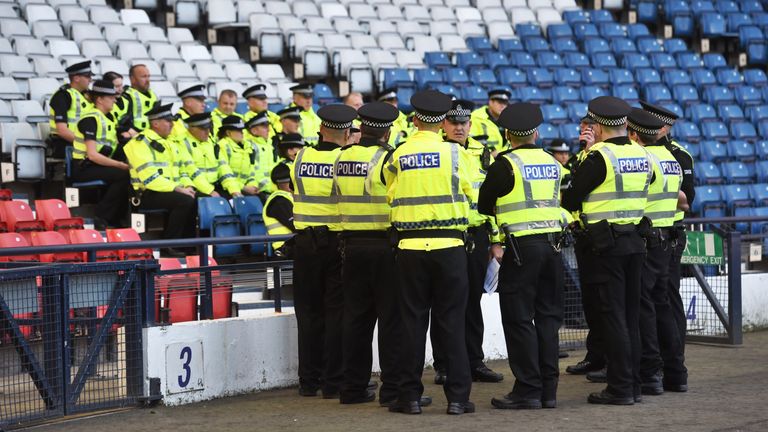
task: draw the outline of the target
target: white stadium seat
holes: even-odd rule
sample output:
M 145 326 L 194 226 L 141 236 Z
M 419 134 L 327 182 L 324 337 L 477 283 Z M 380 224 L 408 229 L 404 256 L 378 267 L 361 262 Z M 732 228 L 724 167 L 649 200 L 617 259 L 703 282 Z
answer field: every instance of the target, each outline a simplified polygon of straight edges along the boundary
M 18 121 L 16 117 L 12 113 L 10 105 L 6 101 L 0 100 L 0 123 L 13 123 Z
M 29 78 L 30 100 L 39 102 L 41 104 L 56 92 L 61 85 L 61 82 L 55 78 L 45 77 L 40 77 L 36 78 Z
M 59 60 L 52 57 L 38 57 L 33 59 L 34 69 L 38 77 L 50 77 L 60 79 L 64 79 L 68 77 L 63 66 Z
M 360 22 L 352 18 L 344 17 L 335 17 L 332 21 L 334 28 L 337 33 L 350 34 L 354 34 L 358 33 L 363 34 L 367 33 L 366 29 L 362 26 Z
M 230 27 L 238 23 L 236 6 L 232 0 L 219 0 L 214 2 L 210 1 L 207 4 L 208 25 L 215 29 Z
M 113 53 L 110 47 L 105 40 L 86 40 L 81 43 L 80 47 L 82 52 L 87 54 L 89 58 L 94 59 L 105 57 L 113 58 Z
M 167 29 L 167 36 L 169 41 L 177 47 L 183 44 L 196 42 L 190 30 L 186 28 L 173 27 Z
M 444 35 L 440 37 L 440 46 L 442 51 L 449 52 L 461 52 L 469 50 L 464 39 L 458 35 Z
M 458 21 L 456 15 L 452 9 L 448 7 L 444 6 L 436 6 L 430 8 L 430 12 L 432 20 L 439 22 L 447 21 L 452 22 Z
M 335 31 L 329 19 L 324 17 L 308 17 L 305 22 L 307 30 L 312 32 L 323 33 L 334 33 Z
M 15 79 L 9 76 L 0 76 L 0 99 L 6 100 L 17 99 L 24 99 L 25 94 L 19 86 Z M 0 70 L 2 70 L 2 58 L 6 56 L 0 54 Z
M 279 25 L 279 29 L 285 37 L 296 31 L 303 31 L 307 30 L 307 26 L 305 25 L 304 21 L 295 16 L 289 15 L 282 15 L 277 17 Z M 320 19 L 321 21 L 325 21 L 324 19 L 317 17 L 310 17 L 311 20 Z
M 522 8 L 516 8 L 510 9 L 510 19 L 513 26 L 518 24 L 527 23 L 538 23 L 537 19 L 533 11 L 532 11 L 526 7 Z
M 16 38 L 14 42 L 16 53 L 19 55 L 31 58 L 38 57 L 50 57 L 51 55 L 48 49 L 42 40 L 34 38 Z
M 80 22 L 72 24 L 70 33 L 72 38 L 76 43 L 80 43 L 85 40 L 103 39 L 105 38 L 97 26 L 93 24 L 87 23 L 78 23 Z M 126 28 L 129 32 L 131 30 Z
M 425 35 L 424 29 L 419 23 L 410 21 L 399 21 L 396 25 L 397 32 L 404 38 L 415 35 Z
M 457 23 L 457 28 L 458 34 L 465 38 L 473 36 L 486 36 L 486 31 L 481 23 L 472 21 L 473 22 L 461 22 Z M 503 23 L 508 25 L 506 22 Z
M 320 11 L 322 16 L 329 19 L 335 17 L 344 17 L 349 16 L 346 8 L 340 3 L 325 2 L 320 4 Z
M 212 45 L 211 48 L 211 54 L 215 62 L 223 64 L 230 62 L 240 62 L 241 60 L 239 55 L 235 47 L 227 45 Z
M 410 51 L 396 51 L 395 54 L 398 65 L 402 68 L 413 69 L 424 68 L 425 66 L 423 59 L 423 56 L 416 52 Z
M 575 1 L 576 0 L 554 0 L 553 7 L 557 10 L 562 13 L 563 11 L 570 10 L 578 10 L 579 8 Z
M 154 42 L 147 45 L 148 49 L 149 57 L 158 62 L 162 63 L 167 60 L 183 60 L 177 48 L 173 45 L 169 43 L 158 42 Z
M 514 8 L 526 8 L 527 6 L 527 0 L 503 0 L 503 7 L 508 10 L 510 10 Z
M 406 45 L 409 49 L 418 53 L 422 58 L 425 52 L 432 52 L 441 50 L 440 44 L 437 38 L 432 36 L 414 35 L 406 38 Z
M 227 81 L 228 79 L 225 72 L 219 64 L 213 63 L 199 63 L 195 65 L 194 69 L 197 74 L 198 78 L 205 83 L 212 81 Z
M 380 78 L 380 73 L 381 69 L 392 68 L 397 68 L 398 66 L 397 60 L 394 54 L 389 51 L 385 50 L 372 50 L 367 53 L 370 64 L 373 71 L 376 76 Z
M 150 73 L 150 75 L 156 79 L 163 76 L 162 67 L 157 61 L 148 59 L 139 59 L 133 60 L 130 64 L 131 66 L 139 64 L 142 64 L 146 66 Z
M 445 4 L 443 0 L 420 0 L 420 2 L 419 2 L 422 6 L 430 8 L 431 7 L 436 7 L 444 6 Z
M 151 42 L 169 42 L 168 38 L 162 28 L 151 25 L 144 26 L 140 26 L 135 29 L 136 38 L 145 45 Z
M 351 38 L 353 48 L 363 50 L 374 49 L 378 49 L 379 45 L 374 37 L 369 35 L 361 35 Z
M 503 8 L 498 7 L 494 8 L 488 8 L 482 10 L 483 21 L 486 23 L 499 22 L 508 22 L 509 20 L 506 10 Z
M 40 123 L 49 121 L 49 115 L 44 112 L 42 107 L 38 101 L 34 100 L 16 100 L 11 102 L 13 113 L 15 115 L 19 122 Z
M 241 81 L 250 80 L 254 80 L 258 78 L 252 66 L 248 64 L 242 63 L 226 63 L 224 66 L 227 75 L 230 80 Z
M 453 22 L 441 22 L 433 21 L 429 23 L 429 35 L 437 37 L 444 35 L 454 35 L 458 34 L 457 27 L 457 23 Z
M 376 8 L 377 15 L 380 20 L 390 20 L 388 21 L 397 20 L 404 20 L 403 14 L 400 8 L 394 5 L 384 4 L 380 4 Z
M 349 16 L 354 19 L 360 21 L 367 21 L 373 19 L 377 19 L 378 16 L 373 6 L 365 3 L 358 2 L 348 4 L 349 10 Z
M 34 23 L 40 21 L 47 21 L 58 22 L 58 17 L 56 12 L 51 6 L 43 4 L 31 4 L 26 6 L 24 10 L 24 14 L 28 23 Z
M 139 9 L 120 9 L 120 17 L 123 24 L 129 26 L 135 26 L 150 25 L 151 23 L 146 11 Z
M 251 14 L 261 13 L 265 12 L 261 1 L 255 0 L 239 0 L 237 3 L 237 18 L 238 22 L 243 23 L 248 23 Z
M 487 8 L 500 7 L 502 7 L 502 1 L 500 0 L 475 0 L 475 7 L 480 10 Z
M 373 36 L 377 38 L 379 34 L 385 33 L 389 33 L 393 31 L 393 26 L 392 22 L 388 21 L 380 20 L 371 20 L 368 24 L 368 33 Z M 420 27 L 418 23 L 414 23 L 415 25 Z M 398 25 L 401 21 L 398 21 Z
M 45 178 L 45 154 L 46 150 L 45 143 L 41 140 L 36 128 L 34 128 L 30 123 L 23 122 L 19 123 L 2 123 L 2 130 L 3 141 L 2 148 L 3 152 L 8 152 L 12 154 L 12 160 L 16 165 L 16 178 L 19 180 L 40 180 Z
M 445 0 L 445 4 L 446 6 L 455 8 L 456 7 L 469 6 L 471 5 L 469 0 Z
M 260 50 L 260 55 L 262 59 L 282 59 L 283 55 L 283 33 L 275 17 L 271 15 L 261 14 L 252 14 L 250 17 L 250 30 L 251 40 L 256 41 Z
M 350 38 L 345 35 L 341 34 L 322 34 L 323 41 L 323 45 L 328 52 L 332 55 L 335 51 L 352 48 Z
M 45 40 L 50 39 L 65 39 L 66 37 L 63 29 L 58 22 L 52 22 L 40 21 L 32 24 L 32 33 L 36 38 Z
M 91 20 L 94 24 L 100 25 L 109 24 L 122 24 L 120 16 L 113 8 L 105 6 L 94 6 L 89 9 L 89 13 Z
M 6 38 L 0 38 L 0 54 L 15 54 L 15 51 L 10 41 Z
M 156 95 L 165 103 L 167 103 L 170 101 L 178 99 L 176 90 L 171 82 L 162 80 L 163 81 L 152 81 L 151 86 Z
M 201 15 L 200 4 L 195 1 L 176 1 L 174 8 L 176 25 L 186 27 L 198 27 L 201 22 Z
M 488 36 L 492 44 L 496 45 L 499 39 L 505 39 L 512 38 L 516 37 L 513 27 L 507 22 L 496 22 L 488 24 Z
M 314 2 L 310 1 L 295 1 L 292 6 L 293 14 L 300 18 L 308 17 L 313 16 L 320 16 L 320 12 Z
M 537 19 L 545 33 L 548 25 L 562 23 L 563 21 L 560 12 L 550 7 L 551 8 L 541 8 L 536 11 L 537 15 Z
M 392 0 L 393 4 L 399 7 L 403 7 L 407 5 L 416 5 L 420 4 L 418 0 Z
M 313 33 L 305 32 L 296 32 L 291 35 L 288 40 L 289 52 L 291 56 L 294 60 L 301 61 L 306 50 L 311 48 L 326 51 L 322 36 Z
M 361 54 L 359 50 L 341 50 L 333 54 L 333 61 L 336 78 L 345 79 L 349 82 L 350 91 L 356 91 L 365 94 L 369 94 L 373 92 L 375 86 L 373 80 L 373 74 L 365 54 Z
M 191 65 L 183 61 L 168 61 L 163 64 L 163 72 L 165 76 L 169 81 L 174 82 L 181 80 L 196 80 L 197 76 L 191 66 Z
M 380 48 L 390 50 L 405 50 L 405 45 L 402 39 L 398 33 L 392 33 L 383 33 L 378 36 L 378 43 Z
M 80 7 L 76 5 L 70 6 L 61 6 L 58 10 L 59 19 L 61 22 L 66 32 L 74 23 L 91 23 L 90 19 L 86 11 Z
M 13 6 L 12 4 L 0 4 L 0 18 L 18 18 L 19 16 L 17 11 Z
M 127 41 L 137 41 L 136 36 L 134 32 L 129 27 L 122 25 L 109 25 L 104 28 L 104 36 L 110 45 L 114 50 L 118 45 L 119 43 Z
M 117 46 L 116 55 L 121 58 L 127 62 L 130 62 L 135 59 L 151 59 L 145 47 L 140 42 L 136 41 L 120 41 Z
M 2 55 L 0 58 L 0 71 L 4 76 L 16 78 L 28 78 L 36 76 L 32 63 L 26 57 L 14 55 Z M 23 87 L 21 91 L 24 91 Z
M 276 64 L 256 64 L 255 68 L 258 76 L 260 80 L 271 82 L 283 82 L 288 80 L 281 66 Z
M 78 0 L 80 5 L 86 9 L 89 10 L 93 7 L 107 7 L 106 0 Z
M 406 5 L 403 9 L 403 15 L 411 21 L 415 21 L 421 23 L 429 23 L 430 19 L 429 11 L 424 7 L 420 5 Z
M 31 32 L 26 22 L 20 19 L 6 18 L 0 20 L 0 34 L 6 37 L 17 36 L 31 36 Z
M 456 7 L 455 12 L 457 17 L 460 22 L 482 22 L 482 16 L 480 12 L 477 8 L 471 7 Z
M 77 0 L 47 0 L 47 4 L 48 4 L 53 7 L 57 10 L 62 6 L 69 5 L 78 5 Z
M 272 15 L 292 15 L 290 4 L 287 2 L 274 0 L 270 1 L 264 1 L 264 8 L 266 13 Z
M 129 66 L 127 62 L 121 59 L 113 58 L 104 58 L 102 59 L 97 59 L 96 61 L 102 71 L 114 71 L 126 77 L 128 76 Z M 146 63 L 142 61 L 141 63 Z
M 213 62 L 213 59 L 210 53 L 206 47 L 201 45 L 186 44 L 180 47 L 180 52 L 181 56 L 185 61 L 189 63 L 202 62 Z

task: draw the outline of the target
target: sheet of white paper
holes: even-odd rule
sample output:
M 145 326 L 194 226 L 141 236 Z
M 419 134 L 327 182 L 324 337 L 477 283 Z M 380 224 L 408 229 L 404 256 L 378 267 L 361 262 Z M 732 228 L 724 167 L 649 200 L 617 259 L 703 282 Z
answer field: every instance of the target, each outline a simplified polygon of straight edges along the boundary
M 484 290 L 490 294 L 496 291 L 498 286 L 498 276 L 500 265 L 496 259 L 491 259 L 488 265 L 484 281 Z

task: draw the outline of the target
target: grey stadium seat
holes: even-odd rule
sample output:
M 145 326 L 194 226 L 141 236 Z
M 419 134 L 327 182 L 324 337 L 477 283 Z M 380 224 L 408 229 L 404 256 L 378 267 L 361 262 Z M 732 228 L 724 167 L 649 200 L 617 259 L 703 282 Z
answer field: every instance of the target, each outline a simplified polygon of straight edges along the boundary
M 18 18 L 19 16 L 17 11 L 13 6 L 12 4 L 0 4 L 0 18 Z
M 0 70 L 4 76 L 16 78 L 28 78 L 36 76 L 33 66 L 26 57 L 14 55 L 0 55 Z
M 51 57 L 39 57 L 33 59 L 33 65 L 37 76 L 44 77 L 49 77 L 61 79 L 67 78 L 67 74 L 63 66 L 60 61 Z
M 151 42 L 169 42 L 169 40 L 162 28 L 151 25 L 143 25 L 145 26 L 140 26 L 135 29 L 136 38 L 145 45 Z
M 0 54 L 15 54 L 15 51 L 10 41 L 6 38 L 0 38 Z
M 51 57 L 50 52 L 43 42 L 42 40 L 33 38 L 16 38 L 14 42 L 16 53 L 19 55 L 29 57 L 31 60 L 35 57 Z
M 8 18 L 0 19 L 0 34 L 6 37 L 19 36 L 31 36 L 31 32 L 26 22 L 20 19 Z
M 236 81 L 257 80 L 257 75 L 253 68 L 250 64 L 242 63 L 226 63 L 224 66 L 226 74 L 230 80 Z
M 265 11 L 261 2 L 257 0 L 239 0 L 237 3 L 237 18 L 238 22 L 244 23 L 248 23 L 251 14 L 262 13 Z
M 38 78 L 29 78 L 30 100 L 36 101 L 42 104 L 46 100 L 56 92 L 61 85 L 60 81 L 54 78 L 45 77 L 45 78 L 40 77 Z
M 23 92 L 14 78 L 9 76 L 0 76 L 0 99 L 6 100 L 19 99 L 25 99 L 25 92 Z M 2 61 L 3 55 L 0 55 L 0 68 L 2 65 Z
M 127 62 L 129 62 L 135 59 L 151 59 L 145 47 L 140 42 L 136 41 L 120 41 L 117 46 L 116 55 Z
M 82 52 L 87 54 L 90 58 L 94 59 L 101 58 L 112 58 L 114 54 L 111 49 L 107 42 L 103 40 L 86 40 L 81 43 L 80 47 Z
M 47 22 L 42 21 L 32 24 L 32 33 L 36 38 L 45 40 L 50 39 L 65 39 L 66 37 L 63 29 L 58 22 Z
M 275 17 L 271 15 L 252 14 L 250 17 L 250 30 L 251 40 L 256 41 L 259 47 L 260 59 L 282 59 L 283 55 L 283 33 Z
M 227 45 L 212 45 L 211 48 L 211 54 L 215 62 L 220 63 L 234 62 L 238 62 L 242 61 L 235 47 Z
M 49 121 L 49 115 L 44 112 L 42 107 L 38 101 L 34 100 L 15 100 L 11 102 L 12 110 L 19 122 L 27 122 L 35 124 Z

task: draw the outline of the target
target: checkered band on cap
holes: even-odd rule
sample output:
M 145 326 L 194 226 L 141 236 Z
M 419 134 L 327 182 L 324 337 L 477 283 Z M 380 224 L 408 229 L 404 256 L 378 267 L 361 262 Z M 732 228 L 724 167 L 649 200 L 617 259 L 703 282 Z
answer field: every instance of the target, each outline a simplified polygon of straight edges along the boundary
M 245 98 L 256 97 L 266 97 L 266 93 L 264 89 L 254 89 L 244 95 Z
M 249 121 L 248 123 L 248 127 L 252 127 L 258 125 L 266 123 L 268 123 L 269 119 L 265 116 L 255 118 Z
M 285 112 L 279 115 L 281 119 L 289 118 L 293 117 L 294 118 L 299 118 L 301 117 L 299 112 L 294 110 L 289 111 Z
M 675 119 L 671 117 L 652 111 L 650 111 L 646 110 L 646 112 L 658 118 L 668 125 L 672 125 L 675 123 Z
M 415 117 L 422 121 L 426 123 L 438 123 L 444 120 L 446 116 L 446 114 L 436 115 L 427 115 L 416 111 L 415 113 Z
M 448 110 L 447 117 L 467 117 L 471 116 L 471 111 L 468 109 L 463 109 L 460 104 L 459 106 L 458 104 L 457 109 Z
M 167 109 L 167 110 L 147 115 L 148 120 L 152 120 L 169 118 L 174 116 L 173 115 L 171 109 Z
M 347 129 L 352 127 L 353 123 L 352 121 L 344 123 L 339 123 L 331 122 L 323 120 L 322 122 L 321 120 L 321 125 L 332 129 Z
M 522 137 L 531 135 L 538 129 L 536 128 L 531 128 L 533 129 L 525 130 L 512 130 L 508 129 L 509 133 L 515 136 L 519 136 Z
M 94 85 L 91 90 L 91 91 L 104 94 L 111 95 L 116 95 L 116 91 L 114 87 L 110 88 L 102 87 Z
M 298 140 L 284 140 L 279 142 L 279 145 L 286 146 L 291 146 L 289 145 L 298 146 L 304 146 L 304 141 Z
M 204 119 L 202 119 L 195 121 L 188 121 L 186 122 L 188 126 L 193 127 L 208 127 L 212 125 L 212 122 L 209 117 Z
M 363 118 L 361 118 L 361 125 L 373 128 L 380 128 L 378 129 L 390 128 L 393 124 L 393 122 L 378 122 Z
M 396 92 L 387 92 L 389 93 L 385 93 L 379 96 L 377 100 L 380 101 L 397 98 L 397 96 Z
M 628 118 L 627 125 L 628 127 L 636 131 L 636 132 L 648 135 L 654 135 L 658 134 L 661 130 L 662 129 L 651 129 L 640 126 L 634 123 L 630 120 Z
M 625 124 L 627 120 L 627 116 L 616 118 L 608 118 L 600 116 L 588 110 L 587 115 L 591 118 L 596 122 L 603 125 L 611 127 L 621 126 Z

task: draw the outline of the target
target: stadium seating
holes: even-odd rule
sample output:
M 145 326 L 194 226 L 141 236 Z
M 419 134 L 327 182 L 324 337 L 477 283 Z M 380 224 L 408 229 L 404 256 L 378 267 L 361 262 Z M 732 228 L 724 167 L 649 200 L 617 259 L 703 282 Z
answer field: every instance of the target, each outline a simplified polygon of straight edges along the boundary
M 213 311 L 214 318 L 226 318 L 232 316 L 232 304 L 233 282 L 230 276 L 223 275 L 218 271 L 212 271 Z M 187 256 L 186 259 L 187 268 L 200 268 L 200 256 Z M 209 257 L 208 266 L 217 266 L 218 264 L 213 257 Z M 200 274 L 196 273 L 192 275 L 193 279 L 200 283 Z
M 61 233 L 54 231 L 44 231 L 40 232 L 32 232 L 30 236 L 31 240 L 31 246 L 52 246 L 69 244 L 65 237 Z M 39 261 L 46 263 L 60 263 L 83 262 L 83 253 L 73 252 L 60 253 L 43 254 L 39 254 Z
M 142 241 L 138 233 L 132 228 L 123 228 L 119 229 L 107 229 L 106 232 L 107 241 L 111 243 L 116 242 L 133 242 Z M 129 250 L 119 250 L 118 253 L 120 261 L 131 260 L 146 260 L 153 259 L 152 249 L 131 249 Z
M 224 198 L 218 197 L 210 197 L 208 198 L 198 198 L 198 227 L 201 232 L 208 232 L 211 237 L 235 237 L 241 235 L 241 220 L 237 215 L 232 213 L 232 209 L 228 202 Z M 219 245 L 214 248 L 214 255 L 219 256 L 231 256 L 239 254 L 241 250 L 241 245 Z

